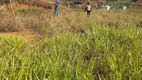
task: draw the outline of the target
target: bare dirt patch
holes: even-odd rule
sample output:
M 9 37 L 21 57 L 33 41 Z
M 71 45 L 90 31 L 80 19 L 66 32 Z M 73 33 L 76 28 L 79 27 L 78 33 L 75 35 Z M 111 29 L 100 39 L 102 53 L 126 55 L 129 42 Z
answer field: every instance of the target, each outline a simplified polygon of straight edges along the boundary
M 0 37 L 3 36 L 18 36 L 28 41 L 29 41 L 30 45 L 29 43 L 30 47 L 32 47 L 36 45 L 36 44 L 39 40 L 39 35 L 36 33 L 31 29 L 24 29 L 23 31 L 17 32 L 5 32 L 7 33 L 0 32 Z

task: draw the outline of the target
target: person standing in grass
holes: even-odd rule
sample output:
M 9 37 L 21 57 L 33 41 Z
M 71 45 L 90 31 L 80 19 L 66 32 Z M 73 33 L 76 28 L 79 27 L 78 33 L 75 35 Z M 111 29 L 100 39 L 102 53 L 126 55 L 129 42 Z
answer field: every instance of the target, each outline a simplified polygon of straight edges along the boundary
M 90 2 L 87 2 L 87 4 L 85 8 L 86 13 L 87 11 L 87 16 L 90 16 L 91 12 L 92 11 Z
M 55 17 L 58 16 L 59 12 L 59 6 L 60 0 L 55 0 L 54 5 L 55 3 L 55 10 L 54 15 Z

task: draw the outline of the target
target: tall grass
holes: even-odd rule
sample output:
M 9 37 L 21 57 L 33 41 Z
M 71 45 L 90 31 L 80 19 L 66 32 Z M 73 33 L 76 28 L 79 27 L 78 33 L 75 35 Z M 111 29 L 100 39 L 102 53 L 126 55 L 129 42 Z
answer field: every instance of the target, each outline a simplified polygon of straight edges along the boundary
M 28 47 L 27 42 L 17 37 L 4 38 L 0 38 L 1 43 L 0 44 L 1 47 L 0 52 L 0 62 L 1 60 L 0 69 L 0 77 L 2 80 L 4 79 L 21 80 L 45 80 L 43 79 L 55 80 L 105 80 L 103 79 L 110 80 L 141 80 L 142 78 L 141 74 L 142 74 L 141 62 L 142 60 L 142 49 L 141 51 L 142 45 L 142 29 L 132 28 L 130 28 L 126 30 L 119 30 L 112 28 L 101 27 L 97 27 L 92 29 L 92 31 L 88 30 L 87 30 L 85 34 L 79 34 L 68 32 L 65 34 L 59 35 L 53 36 L 55 37 L 45 39 L 40 42 L 34 47 L 32 48 Z
M 141 22 L 142 20 L 140 10 L 136 13 L 131 10 L 121 11 L 122 10 L 111 11 L 107 11 L 103 10 L 93 11 L 90 17 L 87 17 L 85 13 L 72 10 L 67 10 L 71 12 L 60 13 L 59 17 L 54 17 L 50 14 L 45 14 L 47 11 L 39 13 L 37 9 L 37 13 L 27 13 L 17 12 L 17 14 L 20 19 L 21 24 L 27 28 L 34 29 L 40 34 L 41 38 L 40 42 L 38 42 L 36 46 L 30 47 L 27 41 L 16 36 L 12 37 L 0 37 L 0 79 L 3 80 L 141 80 L 142 78 L 142 63 L 141 65 L 142 59 L 142 35 Z M 82 33 L 79 31 L 81 30 L 85 31 Z

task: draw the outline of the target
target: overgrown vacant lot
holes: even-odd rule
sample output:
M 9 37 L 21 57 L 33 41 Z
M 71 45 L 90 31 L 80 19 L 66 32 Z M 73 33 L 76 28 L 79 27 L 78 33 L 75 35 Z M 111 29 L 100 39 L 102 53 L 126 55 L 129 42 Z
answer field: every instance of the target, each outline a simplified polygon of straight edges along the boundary
M 142 59 L 142 15 L 140 10 L 124 10 L 126 11 L 116 10 L 112 11 L 98 10 L 93 11 L 90 17 L 87 17 L 83 11 L 77 11 L 73 10 L 61 11 L 60 16 L 55 18 L 50 14 L 45 14 L 49 11 L 40 11 L 35 8 L 29 10 L 25 9 L 21 9 L 17 10 L 16 14 L 16 18 L 10 15 L 7 11 L 6 13 L 8 14 L 0 13 L 0 17 L 4 17 L 0 21 L 2 23 L 0 26 L 0 30 L 4 32 L 15 31 L 20 31 L 26 28 L 31 29 L 40 35 L 40 41 L 33 44 L 37 44 L 31 48 L 28 41 L 17 36 L 4 36 L 0 37 L 0 79 L 3 80 L 141 80 L 142 78 L 142 63 L 141 65 Z M 14 25 L 7 25 L 12 24 Z M 6 16 L 9 15 L 9 17 Z M 12 17 L 14 18 L 8 18 Z

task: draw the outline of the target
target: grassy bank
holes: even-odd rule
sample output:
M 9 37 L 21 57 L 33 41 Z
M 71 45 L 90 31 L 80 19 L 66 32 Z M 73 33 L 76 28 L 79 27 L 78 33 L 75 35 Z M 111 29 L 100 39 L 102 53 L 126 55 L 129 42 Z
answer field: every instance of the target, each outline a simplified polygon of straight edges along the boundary
M 0 80 L 141 80 L 142 78 L 142 63 L 141 65 L 142 59 L 142 17 L 141 10 L 112 10 L 108 11 L 104 10 L 94 10 L 89 18 L 87 17 L 85 12 L 81 11 L 82 10 L 77 11 L 70 9 L 66 11 L 61 10 L 59 17 L 53 17 L 52 12 L 49 15 L 48 11 L 37 8 L 33 8 L 27 9 L 23 8 L 16 11 L 16 16 L 12 16 L 11 12 L 4 12 L 0 13 L 0 18 L 2 18 L 0 21 L 0 31 L 4 32 L 15 31 L 20 31 L 24 28 L 31 29 L 40 35 L 40 41 L 36 43 L 35 42 L 36 46 L 30 48 L 29 42 L 17 36 L 1 36 L 0 39 Z
M 79 34 L 67 32 L 66 34 L 58 35 L 51 38 L 49 38 L 42 40 L 35 47 L 29 48 L 28 45 L 27 41 L 24 41 L 24 40 L 17 37 L 0 38 L 0 47 L 1 45 L 0 54 L 0 79 L 3 80 L 5 79 L 10 80 L 47 80 L 45 79 L 54 80 L 95 80 L 105 80 L 103 79 L 110 80 L 141 80 L 142 78 L 141 74 L 142 74 L 141 62 L 142 60 L 142 49 L 141 51 L 142 45 L 142 29 L 132 28 L 130 28 L 126 30 L 119 30 L 112 28 L 101 27 L 97 27 L 92 29 L 92 31 L 88 30 L 85 34 Z

